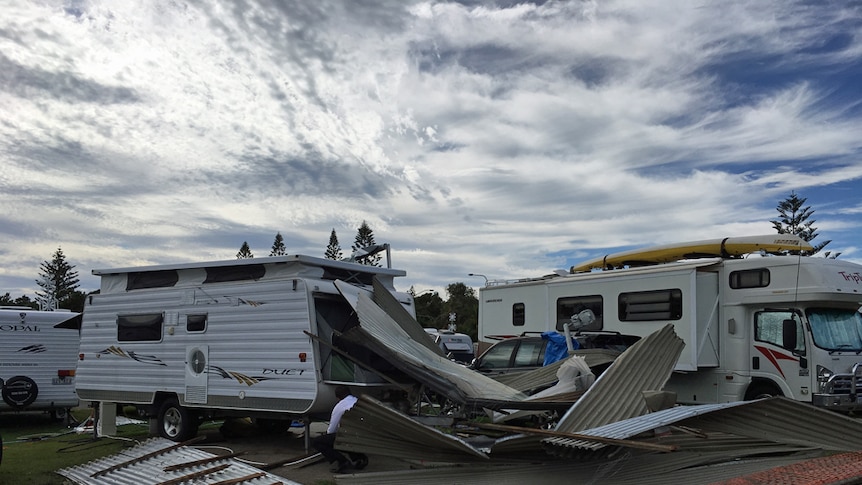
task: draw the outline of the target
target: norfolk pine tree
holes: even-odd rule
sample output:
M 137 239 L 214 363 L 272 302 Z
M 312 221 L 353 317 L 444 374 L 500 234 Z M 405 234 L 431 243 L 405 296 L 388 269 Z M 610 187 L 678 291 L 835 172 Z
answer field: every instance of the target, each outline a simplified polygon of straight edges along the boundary
M 62 250 L 58 247 L 57 251 L 53 254 L 51 261 L 43 261 L 40 266 L 39 279 L 35 280 L 44 292 L 36 292 L 36 300 L 43 309 L 69 308 L 70 300 L 77 292 L 79 285 L 78 273 L 74 270 L 74 266 L 68 263 Z
M 363 248 L 376 245 L 374 238 L 373 232 L 364 219 L 357 232 L 354 243 L 351 247 L 352 251 L 356 251 Z M 373 266 L 379 266 L 379 263 L 382 258 L 380 254 L 375 254 L 358 261 L 362 264 Z
M 275 237 L 274 243 L 273 243 L 270 255 L 268 256 L 281 256 L 286 254 L 286 249 L 284 244 L 282 235 L 278 232 Z
M 248 241 L 244 241 L 239 251 L 236 255 L 237 259 L 248 259 L 253 258 L 253 255 L 247 242 Z
M 814 213 L 810 206 L 803 206 L 808 198 L 799 198 L 793 191 L 785 200 L 780 202 L 776 208 L 780 216 L 780 220 L 776 220 L 770 221 L 779 234 L 790 234 L 795 235 L 807 242 L 810 242 L 818 236 L 817 228 L 812 226 L 815 220 L 808 220 Z M 816 254 L 831 242 L 831 239 L 824 242 L 813 246 L 813 250 L 809 251 L 802 251 L 801 254 L 805 256 L 810 256 Z M 825 257 L 835 259 L 841 254 L 839 253 L 830 256 L 830 252 L 826 252 Z
M 338 241 L 335 229 L 333 228 L 330 236 L 328 245 L 325 252 L 325 259 L 332 260 L 339 260 L 343 259 L 342 250 Z

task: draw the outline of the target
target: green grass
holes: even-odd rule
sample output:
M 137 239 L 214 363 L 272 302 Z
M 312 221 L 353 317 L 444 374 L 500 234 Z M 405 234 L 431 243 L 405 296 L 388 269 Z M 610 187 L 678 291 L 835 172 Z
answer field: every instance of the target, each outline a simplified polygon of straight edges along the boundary
M 2 413 L 0 417 L 0 435 L 3 441 L 2 463 L 0 463 L 0 484 L 9 485 L 62 485 L 66 479 L 55 472 L 60 469 L 82 464 L 116 453 L 148 438 L 148 428 L 147 424 L 118 426 L 117 439 L 107 438 L 94 439 L 92 434 L 78 434 L 64 423 L 51 420 L 47 414 L 39 413 Z M 89 416 L 90 409 L 73 409 L 73 416 L 78 420 L 82 420 Z

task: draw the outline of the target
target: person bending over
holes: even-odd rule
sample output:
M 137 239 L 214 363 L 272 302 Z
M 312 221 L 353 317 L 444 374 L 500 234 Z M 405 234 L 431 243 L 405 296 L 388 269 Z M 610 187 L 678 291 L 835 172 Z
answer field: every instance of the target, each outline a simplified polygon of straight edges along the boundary
M 332 464 L 331 471 L 335 473 L 342 473 L 351 467 L 362 470 L 368 464 L 368 458 L 365 454 L 347 452 L 348 457 L 334 448 L 336 436 L 342 416 L 347 410 L 351 409 L 358 399 L 351 394 L 348 386 L 340 385 L 335 388 L 335 396 L 339 399 L 338 403 L 334 406 L 326 433 L 312 439 L 311 445 L 320 452 Z

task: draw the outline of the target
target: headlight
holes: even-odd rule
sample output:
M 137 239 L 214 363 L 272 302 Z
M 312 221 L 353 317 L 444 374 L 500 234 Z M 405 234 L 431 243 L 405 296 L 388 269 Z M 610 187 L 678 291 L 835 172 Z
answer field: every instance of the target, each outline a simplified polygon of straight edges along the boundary
M 834 373 L 829 369 L 821 365 L 817 365 L 817 378 L 819 382 L 824 383 L 832 377 Z
M 827 383 L 834 374 L 831 370 L 821 365 L 817 365 L 816 369 L 817 369 L 818 392 L 823 393 L 828 393 L 831 391 L 827 387 Z

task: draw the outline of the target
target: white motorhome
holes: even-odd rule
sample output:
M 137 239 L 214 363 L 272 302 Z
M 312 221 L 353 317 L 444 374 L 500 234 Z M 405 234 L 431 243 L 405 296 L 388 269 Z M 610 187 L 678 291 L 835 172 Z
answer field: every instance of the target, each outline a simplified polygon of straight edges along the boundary
M 334 386 L 341 383 L 373 389 L 385 387 L 386 383 L 375 373 L 334 351 L 331 344 L 341 333 L 359 324 L 356 314 L 337 286 L 350 287 L 353 292 L 370 290 L 374 279 L 388 290 L 412 313 L 412 298 L 406 293 L 395 292 L 393 279 L 407 274 L 400 270 L 298 255 L 195 263 L 94 270 L 101 278 L 100 292 L 87 297 L 82 326 L 80 353 L 77 369 L 77 392 L 82 401 L 133 404 L 152 417 L 160 435 L 178 442 L 193 436 L 202 417 L 252 416 L 266 422 L 275 419 L 289 420 L 304 416 L 327 416 L 335 402 Z
M 78 353 L 80 313 L 74 313 L 67 310 L 41 311 L 26 307 L 2 306 L 0 310 L 0 387 L 2 391 L 1 411 L 48 411 L 56 418 L 67 417 L 69 409 L 77 406 L 79 401 L 75 391 L 75 372 Z
M 591 310 L 596 320 L 585 330 L 603 330 L 645 336 L 671 322 L 686 344 L 667 389 L 677 392 L 680 403 L 715 403 L 750 399 L 768 395 L 781 395 L 827 408 L 844 411 L 862 408 L 862 360 L 862 266 L 836 259 L 787 255 L 786 250 L 811 249 L 805 242 L 782 234 L 769 244 L 766 236 L 688 243 L 613 255 L 573 267 L 570 273 L 506 282 L 491 282 L 479 291 L 479 337 L 514 335 L 529 331 L 565 330 L 582 310 Z M 741 255 L 758 248 L 784 255 Z

